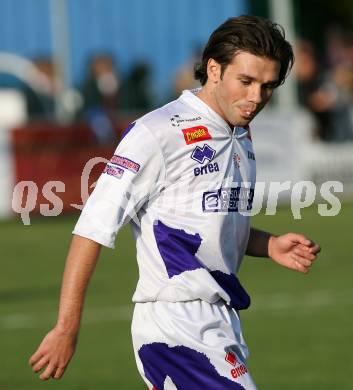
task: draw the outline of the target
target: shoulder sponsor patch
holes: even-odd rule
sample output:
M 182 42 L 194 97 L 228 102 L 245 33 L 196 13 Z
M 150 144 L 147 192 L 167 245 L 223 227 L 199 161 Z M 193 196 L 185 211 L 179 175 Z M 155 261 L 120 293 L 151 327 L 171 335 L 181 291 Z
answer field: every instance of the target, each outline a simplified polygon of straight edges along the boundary
M 139 171 L 140 167 L 141 166 L 137 163 L 125 157 L 117 155 L 115 155 L 111 158 L 110 162 L 115 165 L 125 168 L 133 172 L 133 173 L 137 173 Z
M 123 176 L 124 172 L 124 170 L 118 167 L 108 164 L 107 164 L 103 172 L 109 175 L 119 179 Z
M 187 128 L 182 130 L 186 144 L 190 144 L 210 139 L 212 138 L 209 132 L 207 127 L 203 126 L 194 126 L 196 127 Z

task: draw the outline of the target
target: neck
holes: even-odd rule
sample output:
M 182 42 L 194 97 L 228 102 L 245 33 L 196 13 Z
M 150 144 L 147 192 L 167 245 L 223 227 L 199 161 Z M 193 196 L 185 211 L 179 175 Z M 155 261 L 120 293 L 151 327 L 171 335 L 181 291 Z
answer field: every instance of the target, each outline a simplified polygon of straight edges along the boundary
M 212 95 L 212 93 L 207 86 L 208 85 L 204 85 L 197 93 L 196 96 L 198 97 L 211 108 L 223 117 L 219 112 L 219 109 L 218 111 L 215 103 L 214 104 L 214 99 Z
M 223 113 L 219 107 L 213 95 L 213 93 L 206 85 L 202 87 L 200 91 L 196 93 L 196 96 L 202 100 L 205 103 L 223 119 L 226 121 L 232 132 L 234 129 L 235 125 L 232 124 L 226 120 Z

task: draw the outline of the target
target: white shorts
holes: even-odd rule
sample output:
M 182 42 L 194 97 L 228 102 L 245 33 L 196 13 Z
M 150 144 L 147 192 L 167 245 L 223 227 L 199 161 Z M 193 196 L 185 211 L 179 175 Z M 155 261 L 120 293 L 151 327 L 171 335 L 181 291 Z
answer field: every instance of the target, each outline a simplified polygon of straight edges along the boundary
M 166 302 L 162 301 L 141 303 L 136 303 L 132 323 L 132 335 L 135 356 L 139 372 L 150 389 L 163 390 L 219 390 L 223 389 L 248 390 L 256 390 L 256 386 L 251 378 L 246 365 L 248 350 L 242 335 L 239 318 L 237 312 L 229 307 L 222 301 L 212 304 L 199 300 L 183 302 Z

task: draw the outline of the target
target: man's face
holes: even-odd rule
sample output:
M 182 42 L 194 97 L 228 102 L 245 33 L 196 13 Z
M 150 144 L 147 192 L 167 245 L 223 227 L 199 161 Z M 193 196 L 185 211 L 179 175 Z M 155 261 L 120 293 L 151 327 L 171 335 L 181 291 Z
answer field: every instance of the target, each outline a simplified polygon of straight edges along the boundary
M 233 60 L 226 68 L 221 77 L 221 66 L 213 59 L 209 59 L 208 69 L 209 81 L 211 84 L 211 107 L 229 123 L 238 126 L 245 126 L 257 115 L 270 99 L 278 81 L 280 68 L 280 62 L 267 58 L 254 55 L 247 52 L 239 52 L 234 56 Z

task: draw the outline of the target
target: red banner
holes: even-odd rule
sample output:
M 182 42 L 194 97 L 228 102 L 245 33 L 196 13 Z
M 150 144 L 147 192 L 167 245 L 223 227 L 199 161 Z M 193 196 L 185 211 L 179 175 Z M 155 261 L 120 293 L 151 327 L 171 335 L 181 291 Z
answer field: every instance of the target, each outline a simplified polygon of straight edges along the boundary
M 67 127 L 63 127 L 53 124 L 38 123 L 13 130 L 11 135 L 15 170 L 15 184 L 24 181 L 34 182 L 38 189 L 35 208 L 33 212 L 39 212 L 40 205 L 45 204 L 50 206 L 50 202 L 45 195 L 45 189 L 52 187 L 51 191 L 63 201 L 63 211 L 74 211 L 72 204 L 82 204 L 82 191 L 87 193 L 87 188 L 82 190 L 81 177 L 85 167 L 92 168 L 89 175 L 87 186 L 91 192 L 91 187 L 105 167 L 104 162 L 99 160 L 94 166 L 94 161 L 87 166 L 87 162 L 94 158 L 99 157 L 110 160 L 118 141 L 118 135 L 115 142 L 107 146 L 99 146 L 94 135 L 86 124 L 77 124 Z M 64 191 L 55 193 L 55 185 L 48 182 L 64 182 Z M 22 203 L 26 201 L 24 195 Z

